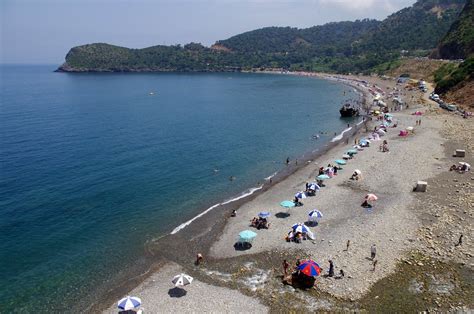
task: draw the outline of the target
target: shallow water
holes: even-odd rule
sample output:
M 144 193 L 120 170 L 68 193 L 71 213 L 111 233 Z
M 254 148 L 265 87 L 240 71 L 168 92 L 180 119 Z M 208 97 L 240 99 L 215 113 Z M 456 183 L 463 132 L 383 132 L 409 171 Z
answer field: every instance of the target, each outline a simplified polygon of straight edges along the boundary
M 80 300 L 95 299 L 90 294 L 91 288 L 105 281 L 112 281 L 127 267 L 143 255 L 145 241 L 164 234 L 214 204 L 236 197 L 245 190 L 254 187 L 283 167 L 287 156 L 290 160 L 321 147 L 348 126 L 348 121 L 339 118 L 339 105 L 344 99 L 357 96 L 352 88 L 324 80 L 296 76 L 231 73 L 205 74 L 75 74 L 53 73 L 55 66 L 1 66 L 0 148 L 0 309 L 5 310 L 65 310 Z M 317 141 L 311 136 L 322 131 Z

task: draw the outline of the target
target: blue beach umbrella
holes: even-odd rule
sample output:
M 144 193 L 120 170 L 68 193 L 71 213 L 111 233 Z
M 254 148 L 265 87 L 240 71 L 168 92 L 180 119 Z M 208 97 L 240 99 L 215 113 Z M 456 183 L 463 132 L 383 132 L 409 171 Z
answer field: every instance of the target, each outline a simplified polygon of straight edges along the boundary
M 320 190 L 320 186 L 316 183 L 314 182 L 310 184 L 309 184 L 308 188 L 314 191 L 319 190 Z
M 288 208 L 296 207 L 295 206 L 294 202 L 286 200 L 282 202 L 279 204 L 283 207 Z
M 295 196 L 296 198 L 301 199 L 307 198 L 306 194 L 305 193 L 300 191 L 301 192 L 296 193 Z
M 249 242 L 249 243 L 258 235 L 254 232 L 249 230 L 245 230 L 239 233 L 239 242 Z
M 316 220 L 323 217 L 323 215 L 319 210 L 315 209 L 310 212 L 309 213 L 310 220 Z
M 271 215 L 270 212 L 261 212 L 257 215 L 261 218 L 267 218 Z
M 335 160 L 336 163 L 340 165 L 346 165 L 346 161 L 338 159 L 339 160 Z
M 329 179 L 331 178 L 327 175 L 323 174 L 321 175 L 319 175 L 315 178 L 318 180 L 322 180 L 320 181 L 324 180 Z
M 137 297 L 135 297 L 127 296 L 119 301 L 118 304 L 118 308 L 126 311 L 138 308 L 141 304 L 141 299 Z
M 312 233 L 310 229 L 305 225 L 300 223 L 296 224 L 295 223 L 292 227 L 294 233 L 300 232 L 301 233 Z

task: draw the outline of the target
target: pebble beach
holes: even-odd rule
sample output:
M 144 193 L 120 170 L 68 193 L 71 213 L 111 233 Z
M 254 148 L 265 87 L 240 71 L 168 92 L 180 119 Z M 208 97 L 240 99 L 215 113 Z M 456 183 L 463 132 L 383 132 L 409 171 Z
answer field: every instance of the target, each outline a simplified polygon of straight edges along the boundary
M 127 293 L 142 297 L 144 312 L 216 313 L 224 311 L 232 313 L 260 313 L 284 311 L 273 301 L 290 297 L 294 302 L 288 308 L 296 310 L 322 310 L 329 311 L 361 309 L 356 303 L 372 293 L 374 285 L 397 272 L 400 264 L 406 262 L 412 265 L 413 252 L 422 252 L 424 258 L 435 258 L 448 263 L 453 260 L 472 270 L 473 265 L 472 222 L 473 190 L 472 173 L 459 174 L 447 171 L 453 162 L 466 161 L 472 164 L 472 142 L 473 126 L 472 119 L 465 119 L 437 108 L 436 104 L 417 91 L 409 91 L 403 97 L 410 105 L 409 109 L 392 113 L 397 126 L 388 128 L 385 135 L 359 152 L 313 196 L 303 199 L 304 206 L 287 209 L 280 206 L 280 202 L 294 199 L 294 193 L 305 190 L 305 183 L 314 181 L 320 167 L 324 167 L 338 159 L 360 139 L 370 136 L 370 130 L 380 123 L 374 120 L 356 134 L 348 134 L 334 147 L 315 159 L 306 162 L 293 173 L 282 180 L 273 183 L 267 182 L 263 192 L 235 207 L 237 217 L 227 217 L 212 241 L 204 247 L 196 246 L 189 250 L 189 262 L 169 260 L 160 268 L 143 279 L 142 283 Z M 291 265 L 298 259 L 310 258 L 319 263 L 323 271 L 316 279 L 315 287 L 309 291 L 298 291 L 281 283 L 282 267 L 278 255 L 289 259 Z M 318 224 L 310 227 L 316 237 L 297 243 L 284 241 L 293 224 L 307 222 L 309 212 L 314 209 L 321 211 L 323 215 Z M 344 81 L 370 96 L 357 82 L 363 79 L 387 92 L 399 87 L 394 80 L 383 80 L 379 78 L 346 76 Z M 196 278 L 191 285 L 184 287 L 186 294 L 177 298 L 171 294 L 171 277 L 181 272 L 188 272 Z M 249 229 L 256 232 L 257 236 L 248 250 L 237 250 L 234 246 L 240 231 Z M 258 230 L 250 226 L 250 221 L 262 211 L 270 212 L 270 228 Z M 334 261 L 336 274 L 342 269 L 345 276 L 339 279 L 325 277 L 329 267 L 328 260 Z M 378 199 L 369 210 L 360 205 L 368 193 L 376 194 Z M 453 161 L 452 149 L 459 146 L 466 150 L 466 158 Z M 419 180 L 428 182 L 428 190 L 424 193 L 414 193 L 413 188 Z M 458 233 L 454 228 L 456 208 L 463 214 Z M 204 254 L 204 262 L 196 267 L 192 258 L 197 251 Z M 370 247 L 375 244 L 377 248 L 376 268 L 370 258 Z M 413 134 L 400 138 L 399 131 L 414 126 Z M 355 169 L 362 171 L 362 180 L 349 180 Z M 460 248 L 454 247 L 460 233 L 464 233 L 464 242 Z M 390 152 L 382 152 L 379 148 L 383 140 L 387 140 Z M 110 303 L 104 313 L 116 313 L 116 304 Z M 262 267 L 266 255 L 271 256 L 272 264 Z M 438 209 L 444 206 L 451 208 L 450 203 L 455 205 L 453 212 Z M 449 180 L 442 185 L 438 182 L 448 176 Z M 422 111 L 422 116 L 412 115 L 416 111 Z M 448 193 L 463 197 L 454 199 Z M 450 184 L 460 185 L 451 189 Z M 418 119 L 422 121 L 420 125 L 415 124 Z

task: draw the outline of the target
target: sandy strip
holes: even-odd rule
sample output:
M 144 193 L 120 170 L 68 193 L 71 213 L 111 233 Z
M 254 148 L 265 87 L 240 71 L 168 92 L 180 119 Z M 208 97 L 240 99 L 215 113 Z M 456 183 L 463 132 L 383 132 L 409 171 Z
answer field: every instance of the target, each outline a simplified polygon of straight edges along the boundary
M 224 312 L 229 313 L 267 313 L 269 310 L 256 299 L 246 296 L 235 290 L 209 285 L 194 279 L 192 284 L 184 287 L 186 294 L 182 296 L 175 292 L 174 285 L 170 282 L 174 276 L 183 272 L 183 269 L 178 265 L 174 263 L 169 263 L 158 271 L 148 278 L 139 286 L 130 292 L 129 295 L 138 296 L 142 299 L 144 313 L 220 313 Z M 116 304 L 112 304 L 104 313 L 117 313 L 117 309 Z

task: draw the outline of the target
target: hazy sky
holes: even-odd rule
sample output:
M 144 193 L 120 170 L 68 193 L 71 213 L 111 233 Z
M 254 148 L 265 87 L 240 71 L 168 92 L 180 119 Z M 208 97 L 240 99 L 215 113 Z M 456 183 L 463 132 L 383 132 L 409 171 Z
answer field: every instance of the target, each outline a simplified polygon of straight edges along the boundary
M 200 42 L 205 45 L 212 45 L 216 40 L 224 39 L 239 33 L 267 26 L 289 26 L 303 28 L 335 21 L 369 18 L 383 19 L 388 15 L 404 7 L 412 5 L 416 0 L 126 0 L 0 0 L 0 63 L 43 63 L 60 64 L 71 47 L 87 43 L 104 42 L 134 48 L 140 48 L 160 44 L 172 44 L 193 42 Z

